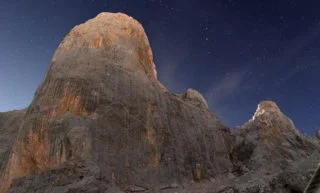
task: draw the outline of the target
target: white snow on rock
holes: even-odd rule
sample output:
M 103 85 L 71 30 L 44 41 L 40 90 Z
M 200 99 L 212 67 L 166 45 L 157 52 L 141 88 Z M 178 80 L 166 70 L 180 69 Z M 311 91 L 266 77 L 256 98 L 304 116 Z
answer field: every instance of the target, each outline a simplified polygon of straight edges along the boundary
M 255 113 L 251 119 L 253 121 L 258 117 L 264 114 L 266 111 L 265 109 L 261 108 L 261 105 L 259 104 L 257 109 Z

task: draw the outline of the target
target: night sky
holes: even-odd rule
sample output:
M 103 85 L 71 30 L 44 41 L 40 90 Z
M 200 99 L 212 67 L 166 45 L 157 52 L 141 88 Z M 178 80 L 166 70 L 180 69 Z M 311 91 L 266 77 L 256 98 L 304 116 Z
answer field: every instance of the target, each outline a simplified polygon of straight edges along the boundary
M 32 100 L 34 92 L 43 79 L 55 50 L 64 37 L 74 26 L 94 17 L 101 12 L 123 12 L 135 18 L 142 23 L 148 35 L 154 54 L 159 78 L 162 83 L 171 91 L 180 93 L 190 87 L 200 91 L 208 101 L 212 111 L 216 113 L 225 124 L 231 127 L 241 125 L 252 116 L 259 102 L 266 99 L 274 100 L 287 115 L 292 118 L 298 128 L 309 134 L 313 134 L 315 129 L 320 127 L 320 92 L 319 88 L 320 74 L 320 2 L 316 0 L 300 1 L 274 0 L 116 0 L 11 0 L 2 0 L 0 6 L 0 111 L 25 108 Z

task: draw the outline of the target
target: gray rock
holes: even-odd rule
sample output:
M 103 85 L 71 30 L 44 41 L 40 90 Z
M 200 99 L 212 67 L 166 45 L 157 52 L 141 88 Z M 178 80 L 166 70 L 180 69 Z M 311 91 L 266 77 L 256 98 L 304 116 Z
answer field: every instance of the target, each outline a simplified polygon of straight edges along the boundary
M 1 172 L 3 168 L 8 157 L 12 148 L 12 146 L 18 133 L 19 128 L 22 120 L 25 113 L 25 110 L 22 110 L 18 111 L 12 111 L 4 113 L 0 113 L 0 164 Z
M 228 172 L 232 166 L 229 156 L 232 144 L 232 138 L 228 128 L 221 124 L 215 115 L 208 110 L 205 100 L 200 93 L 189 89 L 184 97 L 168 92 L 157 79 L 150 46 L 147 38 L 141 25 L 134 19 L 123 14 L 102 13 L 95 18 L 72 29 L 60 45 L 55 53 L 48 72 L 44 81 L 38 89 L 33 100 L 23 120 L 20 131 L 5 169 L 1 175 L 0 192 L 4 192 L 10 185 L 12 180 L 29 175 L 38 174 L 57 167 L 71 159 L 78 157 L 95 162 L 108 181 L 117 184 L 123 191 L 130 187 L 144 187 L 148 190 L 177 182 L 206 179 Z M 42 184 L 41 178 L 34 178 L 32 184 Z M 29 185 L 37 192 L 45 191 L 37 186 Z M 28 187 L 27 183 L 20 187 Z
M 267 101 L 260 103 L 254 117 L 246 123 L 234 133 L 235 139 L 235 147 L 232 158 L 235 168 L 234 172 L 238 175 L 240 179 L 247 175 L 252 176 L 248 178 L 253 180 L 253 186 L 248 185 L 246 182 L 240 186 L 247 188 L 261 186 L 258 191 L 267 192 L 302 192 L 320 160 L 320 146 L 318 142 L 301 134 L 288 117 L 282 113 L 280 109 L 274 102 Z M 243 170 L 244 167 L 249 170 Z
M 320 129 L 317 129 L 316 132 L 316 136 L 319 140 L 320 138 Z
M 85 161 L 81 159 L 72 159 L 65 163 L 54 169 L 48 170 L 36 176 L 28 176 L 17 179 L 13 181 L 12 187 L 6 193 L 17 193 L 15 192 L 24 193 L 73 193 L 77 192 L 94 193 L 99 193 L 112 192 L 123 193 L 114 185 L 109 182 L 96 164 L 87 160 Z
M 203 96 L 197 91 L 192 89 L 188 89 L 182 96 L 183 99 L 197 106 L 202 107 L 208 108 L 208 106 L 207 102 Z
M 56 51 L 45 79 L 36 92 L 34 99 L 26 111 L 4 113 L 0 113 L 0 163 L 2 167 L 0 174 L 0 193 L 73 193 L 78 192 L 101 193 L 145 192 L 154 193 L 158 192 L 165 193 L 301 193 L 309 180 L 320 159 L 320 148 L 319 141 L 302 135 L 290 119 L 283 113 L 274 101 L 261 101 L 253 118 L 232 133 L 219 120 L 214 113 L 210 112 L 206 101 L 200 93 L 191 89 L 182 94 L 170 93 L 157 79 L 151 48 L 142 26 L 134 19 L 123 14 L 102 13 L 95 18 L 72 29 Z

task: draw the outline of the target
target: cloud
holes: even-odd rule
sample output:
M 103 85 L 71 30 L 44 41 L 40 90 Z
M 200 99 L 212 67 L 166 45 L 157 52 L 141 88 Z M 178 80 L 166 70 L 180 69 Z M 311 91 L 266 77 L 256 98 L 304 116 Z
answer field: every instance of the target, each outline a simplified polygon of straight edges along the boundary
M 306 32 L 302 35 L 293 40 L 290 45 L 287 46 L 282 56 L 278 62 L 281 64 L 286 64 L 290 62 L 302 51 L 308 46 L 314 42 L 318 37 L 320 33 L 320 21 L 317 25 L 312 28 L 308 29 L 305 29 Z
M 319 39 L 320 31 L 320 22 L 310 26 L 309 28 L 305 28 L 303 33 L 294 38 L 289 40 L 284 39 L 278 39 L 278 51 L 275 49 L 270 52 L 266 49 L 264 49 L 265 53 L 263 61 L 256 66 L 262 69 L 264 74 L 268 74 L 272 75 L 272 79 L 268 80 L 273 84 L 281 86 L 299 73 L 314 67 L 316 66 L 313 64 L 308 64 L 310 61 L 310 53 L 306 52 L 306 48 L 312 48 L 312 44 Z M 277 30 L 280 35 L 282 34 Z M 272 68 L 269 67 L 272 66 Z M 314 49 L 318 48 L 313 48 Z
M 286 83 L 288 81 L 296 75 L 302 72 L 310 69 L 316 66 L 314 65 L 316 64 L 307 64 L 305 65 L 297 65 L 293 68 L 287 72 L 287 74 L 283 75 L 285 76 L 280 79 L 280 80 L 282 83 Z
M 238 91 L 239 91 L 242 86 L 242 83 L 244 83 L 248 71 L 247 69 L 243 70 L 237 70 L 230 73 L 225 74 L 225 76 L 219 81 L 213 84 L 213 86 L 209 88 L 205 95 L 209 104 L 216 109 L 217 108 L 221 108 L 226 100 L 227 99 L 232 95 L 233 95 Z
M 239 124 L 239 117 L 243 117 L 243 113 L 242 108 L 234 108 L 238 104 L 242 104 L 238 100 L 238 96 L 239 92 L 244 90 L 250 88 L 251 83 L 247 82 L 250 74 L 249 67 L 246 67 L 241 69 L 235 70 L 227 74 L 218 81 L 212 84 L 212 85 L 205 94 L 207 101 L 213 112 L 217 114 L 221 121 L 225 123 L 230 126 L 235 126 Z M 236 99 L 235 103 L 231 101 Z
M 175 92 L 180 91 L 186 88 L 186 83 L 178 78 L 180 74 L 178 70 L 184 62 L 187 56 L 190 55 L 191 51 L 190 47 L 186 46 L 184 47 L 176 46 L 171 42 L 167 39 L 165 33 L 158 27 L 159 25 L 155 22 L 151 22 L 149 25 L 149 29 L 152 31 L 150 39 L 155 57 L 155 61 L 158 73 L 159 79 L 168 89 Z M 181 45 L 176 42 L 177 45 Z M 186 41 L 188 40 L 183 40 Z

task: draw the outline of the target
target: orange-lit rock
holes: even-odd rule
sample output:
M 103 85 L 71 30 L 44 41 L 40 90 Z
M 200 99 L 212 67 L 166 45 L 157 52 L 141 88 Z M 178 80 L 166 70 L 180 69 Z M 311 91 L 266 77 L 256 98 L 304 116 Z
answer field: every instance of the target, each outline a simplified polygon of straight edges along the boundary
M 0 183 L 1 193 L 7 189 L 13 180 L 30 175 L 38 175 L 71 160 L 89 160 L 94 163 L 105 181 L 113 182 L 124 191 L 128 187 L 158 187 L 169 184 L 173 181 L 179 182 L 194 180 L 195 168 L 197 164 L 201 165 L 201 175 L 198 168 L 196 175 L 200 178 L 209 178 L 228 171 L 231 167 L 231 163 L 228 157 L 232 144 L 230 132 L 208 109 L 205 100 L 198 92 L 189 90 L 185 98 L 168 92 L 158 80 L 152 53 L 148 39 L 141 25 L 134 19 L 124 14 L 102 13 L 95 18 L 75 27 L 65 38 L 55 53 L 44 81 L 37 90 L 33 101 L 29 107 L 24 118 L 15 144 L 2 173 Z M 77 180 L 87 177 L 85 175 Z M 66 181 L 70 180 L 60 177 Z
M 0 113 L 0 193 L 41 193 L 45 192 L 56 193 L 86 192 L 95 193 L 153 192 L 170 193 L 174 192 L 221 193 L 284 193 L 301 192 L 307 182 L 313 167 L 317 166 L 320 155 L 319 140 L 313 140 L 299 133 L 290 119 L 282 113 L 277 104 L 268 100 L 260 103 L 252 119 L 232 133 L 218 119 L 209 109 L 205 98 L 197 91 L 189 89 L 183 94 L 171 93 L 158 81 L 150 45 L 141 24 L 125 14 L 102 13 L 95 18 L 73 28 L 60 45 L 55 53 L 45 78 L 35 94 L 34 99 L 27 110 L 19 112 Z

